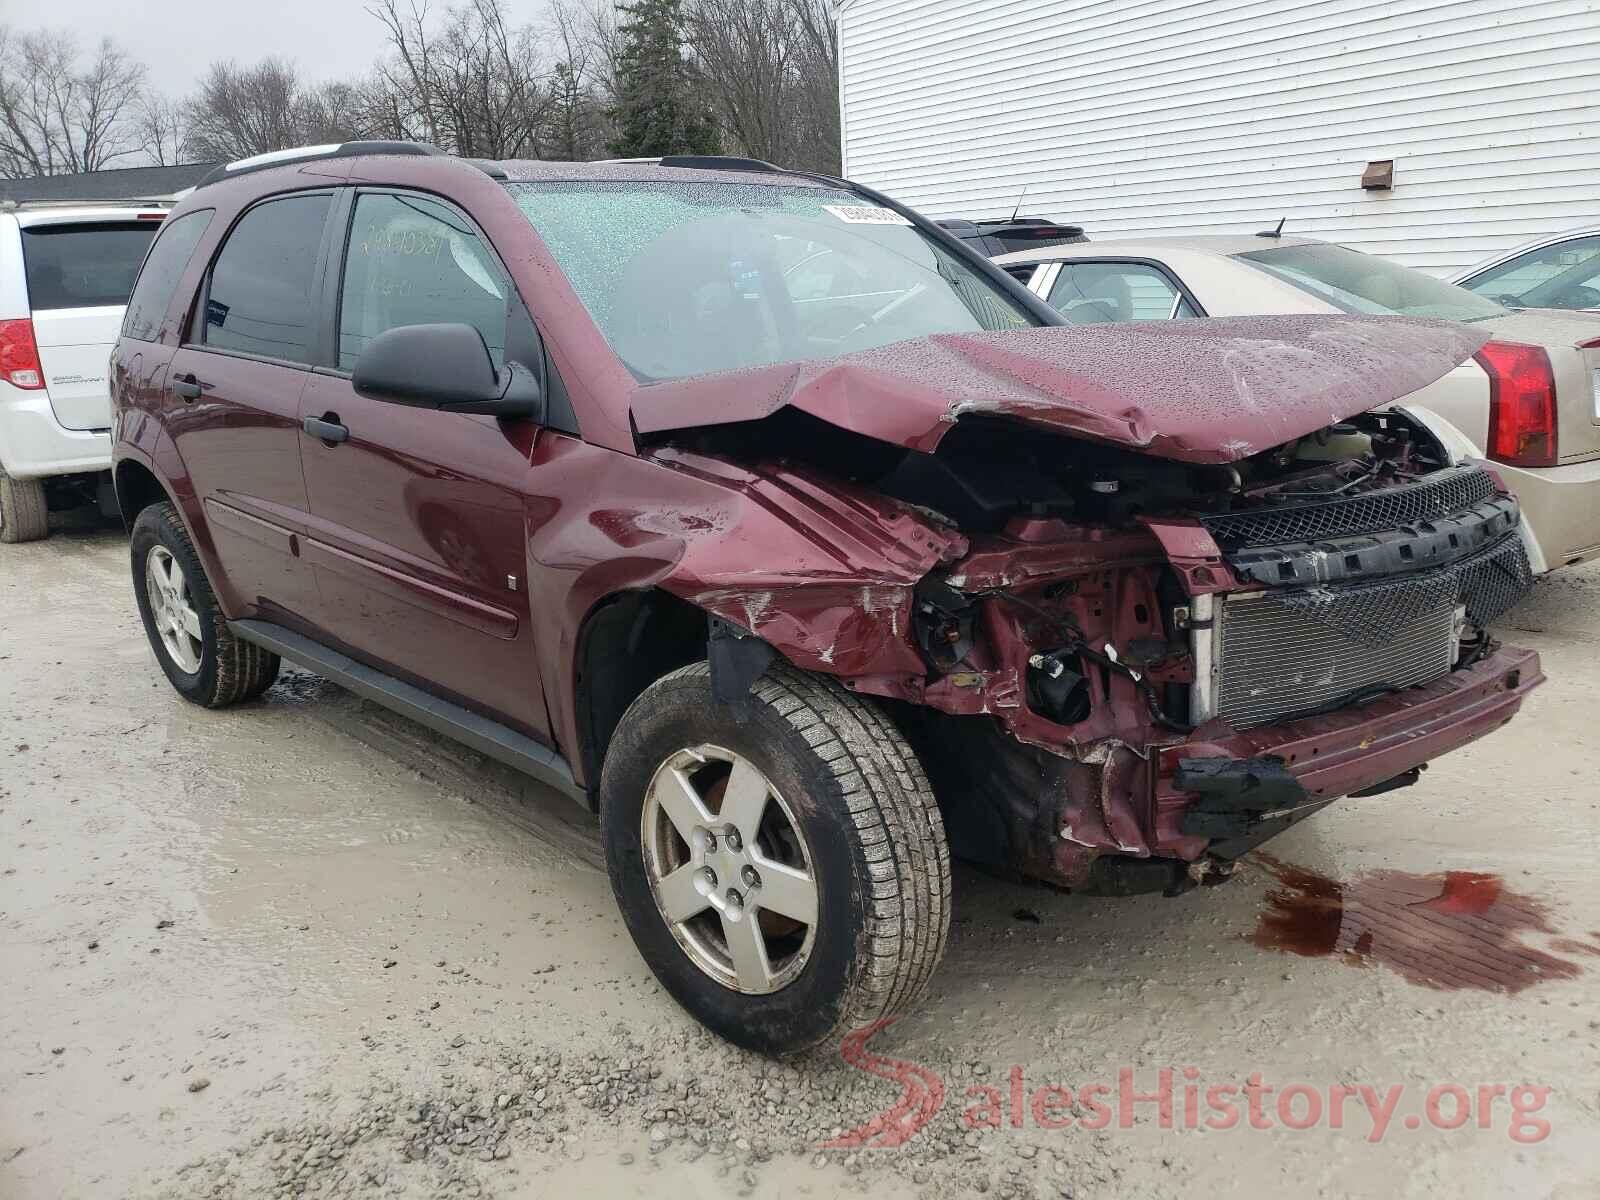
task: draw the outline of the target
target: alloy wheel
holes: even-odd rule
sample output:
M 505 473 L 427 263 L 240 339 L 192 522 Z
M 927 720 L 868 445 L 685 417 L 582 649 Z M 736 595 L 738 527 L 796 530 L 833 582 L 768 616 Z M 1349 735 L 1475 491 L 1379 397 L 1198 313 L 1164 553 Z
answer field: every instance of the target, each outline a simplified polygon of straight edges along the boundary
M 687 956 L 701 971 L 727 988 L 747 994 L 770 994 L 791 983 L 802 971 L 813 947 L 818 917 L 818 892 L 810 853 L 795 812 L 751 760 L 716 745 L 702 745 L 678 751 L 659 766 L 650 781 L 641 814 L 644 861 L 658 910 Z
M 175 665 L 188 674 L 199 673 L 203 644 L 200 619 L 183 569 L 171 552 L 158 543 L 150 548 L 146 564 L 146 589 L 153 623 L 164 648 Z

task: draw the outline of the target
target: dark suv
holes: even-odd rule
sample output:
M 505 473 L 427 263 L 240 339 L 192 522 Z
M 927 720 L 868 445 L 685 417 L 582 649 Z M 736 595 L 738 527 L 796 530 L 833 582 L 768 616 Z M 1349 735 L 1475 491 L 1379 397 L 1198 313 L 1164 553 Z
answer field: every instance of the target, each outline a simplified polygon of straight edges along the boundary
M 1439 377 L 1476 351 L 1482 335 L 1438 321 L 1313 317 L 1064 328 L 1058 314 L 931 222 L 851 183 L 748 164 L 471 163 L 403 144 L 334 148 L 223 168 L 172 211 L 142 267 L 113 361 L 115 483 L 130 524 L 136 601 L 160 665 L 183 697 L 215 707 L 260 696 L 287 658 L 515 765 L 598 811 L 615 893 L 639 950 L 677 1000 L 729 1039 L 770 1050 L 800 1048 L 912 1004 L 939 961 L 950 919 L 950 851 L 1010 874 L 1086 891 L 1182 890 L 1228 877 L 1240 854 L 1335 799 L 1411 783 L 1426 760 L 1499 727 L 1542 678 L 1536 654 L 1497 645 L 1487 627 L 1529 584 L 1516 506 L 1490 467 L 1457 458 L 1417 411 L 1383 406 Z

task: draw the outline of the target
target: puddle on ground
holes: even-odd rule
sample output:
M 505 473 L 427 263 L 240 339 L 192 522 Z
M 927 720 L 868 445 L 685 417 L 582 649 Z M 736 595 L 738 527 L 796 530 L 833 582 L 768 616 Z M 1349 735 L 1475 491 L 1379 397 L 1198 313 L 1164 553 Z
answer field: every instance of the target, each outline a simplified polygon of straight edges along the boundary
M 1511 890 L 1498 875 L 1459 871 L 1420 876 L 1386 869 L 1341 882 L 1257 852 L 1250 860 L 1274 878 L 1253 941 L 1256 945 L 1306 956 L 1329 956 L 1353 966 L 1385 965 L 1414 984 L 1439 989 L 1475 989 L 1516 992 L 1542 982 L 1577 977 L 1585 965 L 1551 952 L 1600 958 L 1600 932 L 1591 932 L 1586 938 L 1561 936 L 1551 923 L 1547 904 Z M 1527 935 L 1545 935 L 1549 950 L 1528 944 Z

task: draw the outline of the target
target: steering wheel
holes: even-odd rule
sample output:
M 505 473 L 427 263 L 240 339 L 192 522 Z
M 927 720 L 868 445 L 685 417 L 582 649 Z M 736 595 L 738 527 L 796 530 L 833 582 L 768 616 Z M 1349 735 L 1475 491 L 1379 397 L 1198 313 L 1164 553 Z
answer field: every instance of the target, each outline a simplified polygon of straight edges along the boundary
M 1096 299 L 1086 299 L 1073 304 L 1062 314 L 1075 324 L 1119 323 L 1121 318 L 1117 308 L 1110 300 Z
M 1574 284 L 1550 299 L 1551 303 L 1562 308 L 1585 309 L 1600 307 L 1600 290 L 1587 286 Z
M 875 327 L 892 314 L 928 291 L 928 284 L 918 282 L 880 308 L 863 319 L 855 327 L 844 334 L 839 340 L 839 345 L 842 347 L 863 333 Z

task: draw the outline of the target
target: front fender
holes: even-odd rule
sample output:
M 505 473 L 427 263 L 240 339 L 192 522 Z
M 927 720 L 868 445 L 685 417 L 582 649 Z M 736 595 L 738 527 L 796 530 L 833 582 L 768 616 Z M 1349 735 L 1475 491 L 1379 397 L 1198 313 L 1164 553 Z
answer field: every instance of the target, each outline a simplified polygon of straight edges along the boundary
M 806 670 L 844 676 L 905 676 L 926 670 L 909 635 L 913 589 L 930 570 L 965 553 L 967 539 L 910 506 L 797 469 L 769 468 L 757 472 L 710 456 L 665 449 L 645 458 L 621 454 L 558 435 L 542 435 L 534 449 L 527 507 L 529 606 L 544 628 L 537 651 L 554 733 L 570 761 L 577 761 L 576 660 L 583 623 L 601 602 L 618 593 L 658 588 L 763 639 L 785 658 Z

